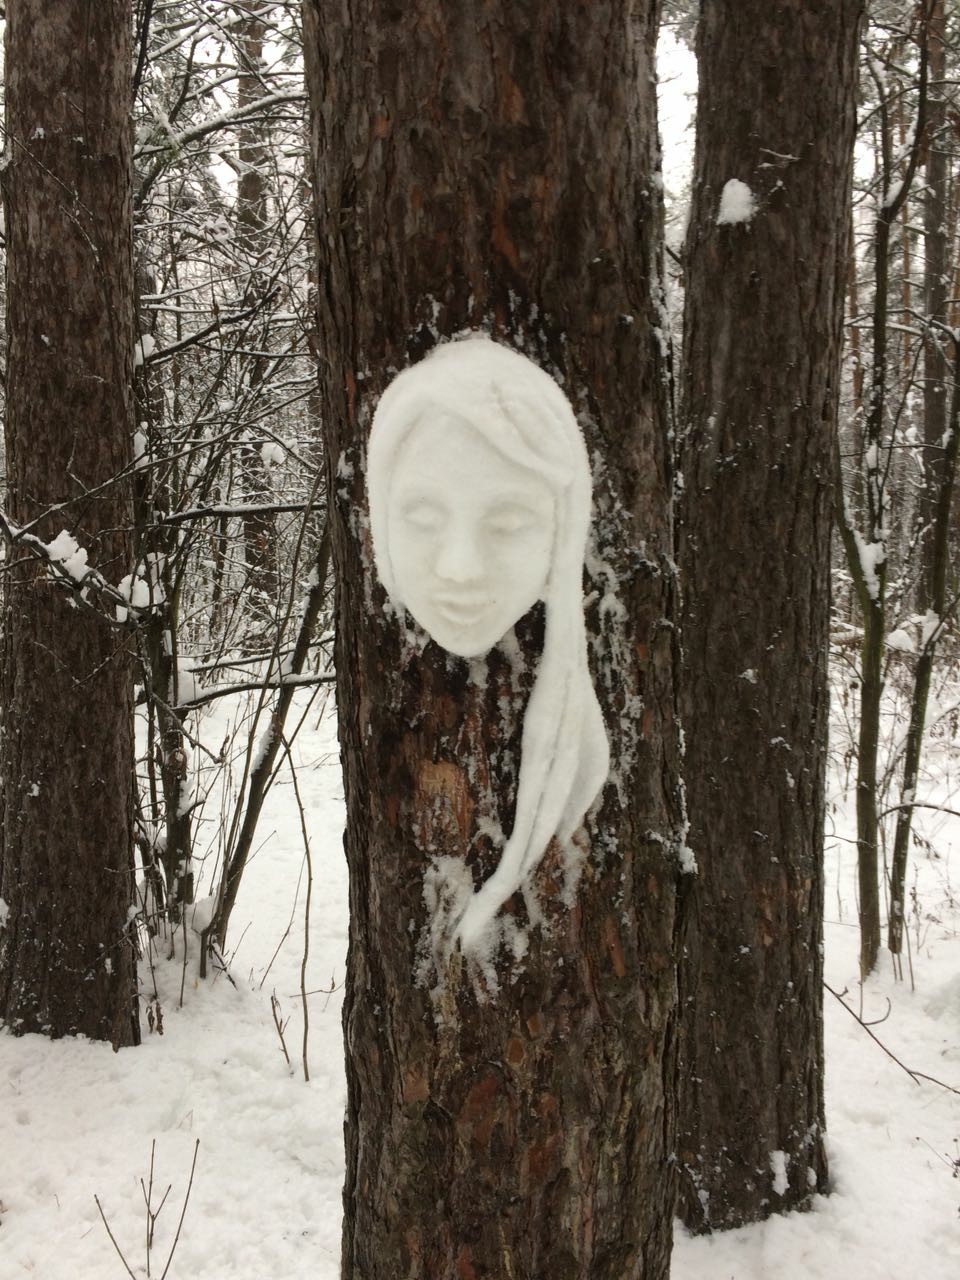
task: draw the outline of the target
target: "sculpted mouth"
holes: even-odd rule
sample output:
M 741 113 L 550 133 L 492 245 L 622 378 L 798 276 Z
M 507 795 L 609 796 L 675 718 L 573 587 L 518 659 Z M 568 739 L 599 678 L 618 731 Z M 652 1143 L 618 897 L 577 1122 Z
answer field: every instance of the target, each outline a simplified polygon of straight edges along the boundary
M 486 598 L 445 596 L 437 600 L 436 605 L 439 613 L 449 622 L 459 625 L 471 625 L 479 621 L 490 607 L 490 601 Z

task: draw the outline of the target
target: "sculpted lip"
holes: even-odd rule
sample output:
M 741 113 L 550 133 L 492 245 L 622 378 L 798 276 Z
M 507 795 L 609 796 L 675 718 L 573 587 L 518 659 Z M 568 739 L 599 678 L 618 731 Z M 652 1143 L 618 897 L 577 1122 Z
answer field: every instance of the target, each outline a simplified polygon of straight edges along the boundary
M 488 598 L 472 596 L 451 596 L 447 595 L 437 598 L 436 603 L 437 610 L 451 622 L 469 625 L 479 620 L 490 606 L 491 602 Z

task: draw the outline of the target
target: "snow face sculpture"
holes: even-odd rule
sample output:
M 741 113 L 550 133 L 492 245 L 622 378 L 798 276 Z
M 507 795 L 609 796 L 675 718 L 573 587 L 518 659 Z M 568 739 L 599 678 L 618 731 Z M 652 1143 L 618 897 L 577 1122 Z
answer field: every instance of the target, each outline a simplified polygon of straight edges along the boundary
M 482 657 L 540 599 L 545 605 L 545 644 L 525 715 L 515 823 L 495 871 L 464 903 L 452 934 L 463 952 L 488 956 L 499 938 L 496 917 L 504 902 L 528 883 L 553 837 L 567 844 L 608 777 L 609 745 L 588 669 L 581 581 L 590 514 L 591 484 L 586 448 L 570 404 L 556 383 L 529 359 L 483 336 L 445 344 L 394 379 L 379 401 L 369 439 L 367 479 L 375 564 L 394 608 L 405 609 L 439 645 L 461 658 Z

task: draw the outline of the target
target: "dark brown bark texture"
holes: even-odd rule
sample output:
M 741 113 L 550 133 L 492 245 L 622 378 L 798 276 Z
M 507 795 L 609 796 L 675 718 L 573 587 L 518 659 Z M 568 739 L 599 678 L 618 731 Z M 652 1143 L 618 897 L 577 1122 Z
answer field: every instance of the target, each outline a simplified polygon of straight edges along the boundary
M 346 798 L 351 921 L 345 1023 L 349 1083 L 343 1274 L 349 1280 L 542 1280 L 623 1280 L 667 1276 L 671 1242 L 677 855 L 680 834 L 671 545 L 663 370 L 657 337 L 660 222 L 653 61 L 657 7 L 637 0 L 517 0 L 480 4 L 309 0 L 304 9 L 318 203 L 320 367 L 338 603 L 337 669 Z M 543 628 L 539 605 L 517 627 L 519 655 L 499 646 L 471 664 L 405 638 L 373 573 L 364 484 L 365 440 L 377 398 L 393 374 L 463 328 L 484 329 L 528 354 L 559 380 L 579 413 L 594 466 L 595 513 L 588 613 L 592 669 L 611 740 L 614 778 L 583 837 L 588 861 L 572 911 L 558 901 L 559 852 L 550 850 L 536 879 L 550 930 L 530 929 L 530 950 L 520 964 L 499 958 L 496 992 L 454 964 L 438 976 L 424 950 L 424 875 L 436 854 L 466 857 L 477 885 L 493 870 L 499 852 L 483 832 L 512 826 L 522 716 Z M 520 927 L 528 924 L 519 896 L 507 906 Z
M 130 466 L 133 423 L 133 298 L 130 187 L 130 0 L 15 0 L 7 5 L 5 202 L 9 341 L 6 424 L 8 504 L 13 519 L 49 540 L 67 529 L 88 553 L 90 563 L 116 584 L 131 568 L 129 483 L 111 480 Z M 126 918 L 132 895 L 132 694 L 129 656 L 123 633 L 72 602 L 70 593 L 54 587 L 36 561 L 26 559 L 8 571 L 4 602 L 5 650 L 3 759 L 4 815 L 0 892 L 10 911 L 0 932 L 0 1014 L 16 1032 L 39 1031 L 55 1036 L 79 1033 L 125 1045 L 137 1038 L 135 956 Z
M 238 129 L 237 239 L 245 254 L 249 277 L 244 288 L 250 301 L 262 299 L 269 279 L 266 258 L 269 247 L 269 196 L 266 170 L 269 160 L 268 128 L 262 120 L 249 120 Z M 273 628 L 279 590 L 276 515 L 267 513 L 242 517 L 248 594 L 257 619 L 252 632 Z M 262 12 L 244 5 L 249 16 L 244 17 L 239 34 L 240 66 L 237 94 L 237 108 L 247 108 L 265 92 L 263 50 L 267 29 Z M 244 446 L 239 454 L 243 476 L 243 501 L 268 505 L 272 496 L 268 471 L 261 454 L 262 439 Z M 251 389 L 262 381 L 266 360 L 262 357 L 252 357 L 248 377 Z
M 685 773 L 692 848 L 700 864 L 684 988 L 680 1157 L 683 1217 L 695 1230 L 731 1226 L 805 1204 L 828 1184 L 823 1131 L 821 985 L 823 791 L 826 742 L 831 452 L 836 417 L 861 0 L 704 0 L 698 40 L 700 79 L 693 199 L 688 233 L 683 388 L 683 477 L 679 548 L 683 601 Z M 729 179 L 745 182 L 757 201 L 751 221 L 717 225 L 721 196 Z M 777 1151 L 785 1155 L 787 1187 L 777 1185 Z
M 951 145 L 945 132 L 946 20 L 943 0 L 934 0 L 930 13 L 928 39 L 930 79 L 923 201 L 924 241 L 924 313 L 929 320 L 947 324 L 950 275 L 948 263 L 948 188 L 950 173 L 947 148 Z M 945 469 L 944 439 L 947 427 L 949 365 L 942 335 L 929 333 L 925 336 L 923 381 L 924 481 L 920 491 L 919 516 L 922 523 L 922 570 L 918 593 L 918 608 L 927 611 L 933 594 L 936 553 L 934 530 L 939 491 L 942 487 Z

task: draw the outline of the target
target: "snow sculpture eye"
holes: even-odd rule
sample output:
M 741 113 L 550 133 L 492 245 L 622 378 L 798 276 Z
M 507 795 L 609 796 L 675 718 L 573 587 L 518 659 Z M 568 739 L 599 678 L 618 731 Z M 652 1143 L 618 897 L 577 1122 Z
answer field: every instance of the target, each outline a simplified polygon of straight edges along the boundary
M 496 508 L 489 516 L 487 526 L 491 533 L 496 535 L 509 536 L 529 532 L 535 526 L 538 514 L 534 508 L 521 503 L 507 503 Z
M 445 518 L 445 513 L 440 507 L 432 503 L 427 499 L 415 500 L 403 505 L 400 515 L 402 519 L 409 527 L 422 532 L 434 532 L 440 530 L 443 526 Z
M 604 783 L 609 767 L 609 746 L 588 668 L 582 597 L 582 578 L 590 511 L 590 473 L 584 441 L 569 402 L 554 380 L 527 358 L 481 336 L 444 345 L 394 379 L 381 398 L 374 417 L 369 444 L 367 478 L 374 557 L 378 574 L 395 608 L 406 609 L 437 644 L 460 658 L 482 657 L 540 600 L 545 606 L 544 646 L 525 716 L 515 824 L 494 873 L 465 901 L 449 941 L 479 959 L 490 957 L 502 932 L 497 917 L 506 900 L 529 882 L 552 838 L 568 843 Z

